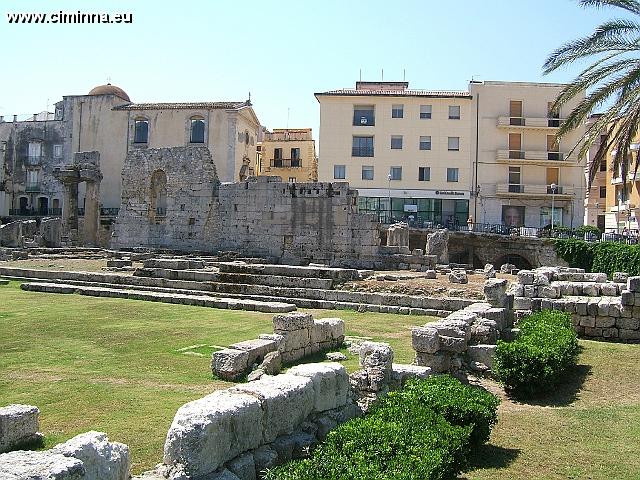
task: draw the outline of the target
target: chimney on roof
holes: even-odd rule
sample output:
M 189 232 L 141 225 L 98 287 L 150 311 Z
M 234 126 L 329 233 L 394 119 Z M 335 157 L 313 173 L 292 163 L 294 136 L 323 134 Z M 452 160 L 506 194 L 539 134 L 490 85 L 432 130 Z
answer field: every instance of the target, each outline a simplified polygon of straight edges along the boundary
M 17 115 L 13 115 L 13 122 L 17 122 Z
M 0 115 L 0 123 L 3 122 L 4 122 L 4 116 L 2 115 Z
M 37 119 L 37 115 L 35 112 L 33 115 L 33 121 L 35 122 Z

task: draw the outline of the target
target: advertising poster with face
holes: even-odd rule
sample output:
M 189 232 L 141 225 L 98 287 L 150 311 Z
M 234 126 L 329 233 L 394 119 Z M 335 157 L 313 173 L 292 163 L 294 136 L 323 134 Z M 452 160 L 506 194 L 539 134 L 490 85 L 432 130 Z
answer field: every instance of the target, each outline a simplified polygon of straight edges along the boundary
M 502 221 L 506 226 L 511 227 L 519 227 L 524 226 L 525 210 L 525 206 L 518 206 L 502 205 Z

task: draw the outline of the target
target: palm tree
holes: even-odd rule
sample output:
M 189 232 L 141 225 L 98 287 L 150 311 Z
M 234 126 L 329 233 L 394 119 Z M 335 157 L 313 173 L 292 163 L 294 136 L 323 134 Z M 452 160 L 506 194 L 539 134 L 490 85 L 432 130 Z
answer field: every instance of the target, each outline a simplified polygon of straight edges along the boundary
M 590 89 L 586 96 L 570 113 L 558 131 L 558 139 L 584 123 L 593 111 L 606 106 L 606 111 L 590 126 L 572 151 L 577 150 L 580 158 L 585 157 L 589 149 L 601 136 L 601 132 L 605 132 L 600 146 L 589 167 L 589 188 L 602 161 L 606 162 L 606 153 L 610 148 L 617 150 L 612 167 L 614 172 L 620 171 L 625 179 L 630 165 L 625 160 L 631 153 L 631 145 L 637 133 L 640 120 L 640 21 L 640 0 L 579 0 L 581 6 L 594 8 L 615 7 L 632 14 L 631 18 L 615 19 L 602 23 L 589 35 L 567 43 L 556 50 L 546 59 L 543 67 L 545 75 L 572 63 L 586 60 L 591 63 L 569 84 L 560 93 L 553 107 L 556 112 L 575 96 Z M 638 169 L 638 153 L 630 164 L 635 175 Z

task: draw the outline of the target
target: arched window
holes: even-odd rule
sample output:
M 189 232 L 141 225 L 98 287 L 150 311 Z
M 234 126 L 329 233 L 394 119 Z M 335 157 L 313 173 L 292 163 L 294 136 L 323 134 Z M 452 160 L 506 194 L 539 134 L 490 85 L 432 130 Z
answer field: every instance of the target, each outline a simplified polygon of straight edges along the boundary
M 143 118 L 139 118 L 134 120 L 134 143 L 139 144 L 148 143 L 148 135 L 149 123 L 147 119 Z
M 199 117 L 192 117 L 190 120 L 191 123 L 190 128 L 190 143 L 205 143 L 205 123 L 203 118 Z

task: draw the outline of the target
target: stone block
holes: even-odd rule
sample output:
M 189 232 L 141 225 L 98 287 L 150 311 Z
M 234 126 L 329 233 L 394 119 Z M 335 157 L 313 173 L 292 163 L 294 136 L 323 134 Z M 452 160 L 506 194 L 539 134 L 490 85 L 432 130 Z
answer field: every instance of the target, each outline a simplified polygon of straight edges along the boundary
M 593 328 L 594 326 L 595 328 L 596 317 L 592 316 L 582 316 L 580 319 L 579 324 L 580 326 Z
M 248 354 L 248 359 L 247 363 L 250 368 L 254 363 L 262 361 L 267 353 L 277 350 L 277 345 L 274 340 L 260 339 L 256 339 L 252 340 L 248 340 L 236 343 L 229 346 L 229 349 L 246 351 Z
M 628 330 L 638 330 L 640 327 L 640 319 L 636 318 L 619 318 L 615 321 L 618 328 Z
M 623 305 L 633 306 L 635 303 L 635 294 L 632 292 L 627 290 L 623 290 L 621 293 L 621 301 Z
M 394 388 L 400 388 L 405 384 L 407 380 L 415 378 L 418 379 L 424 379 L 429 377 L 434 372 L 428 367 L 415 365 L 397 364 L 392 364 L 392 370 L 391 383 Z
M 605 299 L 601 299 L 598 304 L 598 315 L 601 316 L 608 316 L 610 308 L 611 302 Z
M 612 317 L 596 316 L 595 321 L 595 326 L 598 328 L 609 328 L 615 326 L 616 320 Z
M 311 329 L 313 326 L 313 318 L 312 314 L 297 312 L 277 315 L 273 316 L 273 323 L 274 333 L 280 333 L 305 329 Z
M 514 297 L 514 309 L 517 310 L 531 310 L 532 299 L 524 297 Z
M 450 283 L 463 284 L 467 284 L 468 282 L 468 278 L 465 270 L 454 270 L 450 273 L 449 274 L 448 279 Z
M 603 283 L 607 282 L 607 274 L 605 273 L 584 273 L 584 281 L 588 282 Z
M 534 286 L 546 286 L 550 284 L 550 281 L 549 276 L 545 275 L 544 273 L 540 273 L 536 271 L 534 274 L 534 278 L 533 283 Z
M 66 442 L 56 445 L 50 452 L 82 460 L 85 470 L 85 480 L 128 480 L 130 476 L 129 470 L 130 466 L 129 449 L 127 445 L 116 442 L 109 442 L 106 433 L 91 431 L 76 436 Z
M 227 464 L 227 469 L 233 474 L 241 480 L 256 480 L 256 466 L 253 454 L 248 452 L 238 456 Z
M 615 339 L 619 337 L 619 333 L 617 328 L 603 328 L 602 333 L 603 338 L 611 339 Z
M 506 264 L 501 265 L 500 269 L 500 273 L 506 274 L 510 274 L 513 270 L 517 270 L 517 268 L 515 265 L 508 263 L 504 263 Z
M 471 327 L 471 337 L 470 344 L 493 344 L 497 343 L 498 333 L 497 323 L 493 320 L 483 319 L 475 323 Z
M 7 480 L 86 480 L 84 464 L 79 459 L 67 457 L 63 455 L 49 451 L 15 451 L 7 453 L 0 454 L 0 479 Z
M 331 342 L 336 347 L 340 345 L 344 339 L 345 331 L 345 325 L 343 320 L 338 318 L 327 318 L 323 319 L 315 320 L 311 332 L 311 343 Z
M 576 312 L 578 315 L 585 316 L 588 314 L 587 309 L 588 304 L 588 300 L 584 299 L 580 299 L 575 302 L 575 306 Z
M 243 350 L 227 349 L 223 349 L 212 353 L 212 357 L 211 366 L 213 374 L 227 381 L 235 381 L 245 374 L 250 366 L 249 363 L 249 353 Z
M 548 285 L 539 287 L 539 296 L 543 298 L 554 299 L 560 298 L 560 291 L 557 285 Z
M 276 465 L 278 458 L 278 454 L 276 450 L 269 446 L 265 445 L 260 447 L 253 451 L 254 462 L 255 466 L 256 472 L 262 478 L 264 472 L 268 469 Z
M 380 368 L 390 374 L 393 361 L 393 351 L 389 344 L 383 343 L 366 341 L 361 344 L 359 355 L 359 362 L 360 366 L 366 369 L 371 368 Z
M 435 279 L 437 278 L 437 274 L 435 270 L 426 270 L 424 273 L 424 277 L 427 279 Z
M 264 376 L 259 380 L 246 384 L 240 384 L 234 387 L 228 391 L 250 394 L 261 401 L 263 413 L 262 424 L 263 428 L 262 443 L 269 443 L 275 440 L 278 436 L 292 433 L 297 427 L 312 411 L 314 407 L 315 395 L 313 384 L 311 378 L 287 374 L 282 374 L 275 376 Z
M 620 340 L 631 341 L 636 341 L 640 340 L 640 331 L 638 330 L 632 330 L 624 329 L 620 328 L 618 331 Z M 0 457 L 1 459 L 1 454 Z
M 535 276 L 534 272 L 530 270 L 520 270 L 518 273 L 518 282 L 523 285 L 533 285 Z
M 439 336 L 440 350 L 442 351 L 456 353 L 462 353 L 467 347 L 467 342 L 465 338 L 452 337 L 441 335 Z
M 215 392 L 198 400 L 187 403 L 178 409 L 167 435 L 164 448 L 164 464 L 182 468 L 186 474 L 194 477 L 207 475 L 245 451 L 256 448 L 263 443 L 264 420 L 269 419 L 267 413 L 263 411 L 264 400 L 256 395 L 226 390 Z M 252 383 L 258 384 L 261 380 Z
M 623 284 L 627 284 L 628 278 L 629 278 L 629 274 L 625 272 L 614 272 L 612 277 L 614 283 Z
M 432 233 L 427 235 L 427 239 L 425 249 L 425 255 L 436 255 L 436 263 L 443 264 L 448 264 L 449 262 L 448 248 L 449 238 L 449 231 L 446 229 L 439 229 Z
M 536 298 L 538 289 L 536 286 L 530 285 L 525 285 L 523 289 L 523 296 L 527 298 Z
M 284 345 L 284 339 L 285 339 L 284 335 L 276 334 L 260 334 L 257 338 L 264 340 L 270 340 L 275 342 L 276 344 L 276 349 L 281 351 Z
M 489 264 L 485 264 L 485 265 L 482 272 L 487 279 L 494 278 L 496 277 L 496 273 L 495 268 L 492 264 L 488 263 Z
M 16 449 L 32 442 L 37 442 L 41 440 L 43 436 L 38 432 L 39 426 L 39 408 L 29 405 L 14 404 L 0 408 L 0 453 Z
M 598 315 L 599 307 L 598 309 L 599 300 L 597 299 L 589 299 L 588 302 L 587 307 L 587 311 L 588 315 L 593 316 L 595 316 L 594 317 Z
M 275 375 L 281 372 L 282 364 L 282 357 L 279 351 L 274 351 L 266 354 L 262 362 L 258 368 L 262 370 L 266 374 L 271 375 Z
M 451 358 L 450 354 L 444 352 L 440 352 L 433 354 L 422 353 L 416 352 L 415 363 L 419 366 L 430 367 L 433 373 L 443 373 L 448 371 L 450 367 L 450 362 Z
M 481 363 L 491 369 L 493 365 L 493 360 L 497 346 L 494 344 L 482 344 L 480 345 L 472 345 L 467 348 L 467 355 L 469 360 L 475 362 Z
M 132 260 L 112 259 L 111 260 L 107 260 L 106 265 L 109 268 L 116 268 L 131 267 L 132 265 Z
M 412 346 L 415 351 L 423 353 L 428 353 L 432 354 L 437 352 L 439 349 L 439 334 L 437 329 L 427 326 L 423 327 L 418 327 L 412 328 Z
M 490 279 L 486 280 L 483 288 L 486 301 L 495 307 L 502 307 L 506 306 L 507 300 L 507 295 L 506 293 L 508 285 L 508 281 L 505 279 Z
M 281 354 L 283 354 L 283 360 L 287 361 L 284 354 L 293 352 L 294 351 L 310 347 L 311 341 L 311 329 L 302 329 L 304 330 L 281 331 L 284 337 L 284 341 L 281 345 Z
M 613 283 L 605 283 L 601 285 L 601 294 L 604 296 L 617 296 L 618 292 L 617 284 Z
M 600 286 L 601 285 L 593 283 L 591 284 L 587 284 L 583 285 L 582 289 L 583 295 L 592 297 L 596 297 L 601 295 L 601 291 Z
M 295 375 L 310 378 L 313 383 L 313 387 L 315 395 L 314 400 L 314 412 L 322 412 L 344 406 L 347 402 L 349 391 L 349 378 L 345 368 L 341 365 L 337 363 L 312 363 L 310 364 L 304 364 L 292 367 L 287 373 L 291 375 Z
M 602 328 L 592 328 L 584 326 L 584 335 L 588 337 L 602 337 Z
M 524 286 L 519 283 L 511 283 L 508 288 L 507 290 L 507 294 L 516 297 L 523 297 L 524 295 Z

